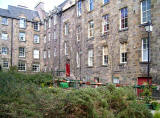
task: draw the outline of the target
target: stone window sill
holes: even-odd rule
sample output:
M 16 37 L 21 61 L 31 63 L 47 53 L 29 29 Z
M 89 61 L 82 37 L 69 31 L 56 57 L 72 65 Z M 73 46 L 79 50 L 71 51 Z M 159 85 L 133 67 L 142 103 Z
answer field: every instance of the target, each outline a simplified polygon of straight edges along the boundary
M 148 61 L 140 61 L 142 62 L 138 62 L 141 64 L 148 64 Z M 149 63 L 151 63 L 150 61 Z
M 128 31 L 128 28 L 123 28 L 125 29 L 120 29 L 119 32 Z
M 94 40 L 94 37 L 90 37 L 90 38 L 87 39 L 89 40 Z
M 108 67 L 108 65 L 102 65 L 102 67 Z
M 105 2 L 107 3 L 102 3 L 104 4 L 100 7 L 103 7 L 109 4 L 111 2 Z
M 87 66 L 87 68 L 93 68 L 95 66 Z

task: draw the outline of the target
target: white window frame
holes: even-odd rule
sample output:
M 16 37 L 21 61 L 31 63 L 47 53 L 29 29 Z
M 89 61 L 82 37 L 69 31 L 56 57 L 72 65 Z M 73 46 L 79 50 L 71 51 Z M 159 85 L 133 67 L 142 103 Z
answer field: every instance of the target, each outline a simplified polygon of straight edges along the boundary
M 3 58 L 3 68 L 9 68 L 9 64 L 8 60 L 4 59 Z M 4 66 L 5 65 L 7 64 L 7 66 Z
M 38 49 L 34 49 L 33 52 L 33 58 L 35 59 L 39 59 L 40 57 L 40 51 Z
M 64 34 L 67 35 L 69 34 L 69 25 L 70 24 L 66 23 L 64 25 Z
M 49 33 L 48 36 L 48 41 L 51 41 L 51 33 Z
M 8 48 L 6 47 L 2 47 L 2 55 L 8 55 Z
M 77 68 L 81 67 L 80 66 L 80 56 L 78 52 L 77 51 L 76 60 L 77 64 Z
M 40 36 L 38 35 L 34 35 L 34 42 L 35 44 L 39 44 L 40 42 Z
M 106 46 L 103 47 L 102 56 L 103 56 L 102 59 L 102 65 L 106 66 L 107 65 L 108 65 L 109 58 L 108 53 L 108 47 Z M 105 55 L 107 58 L 107 63 L 105 63 Z M 105 48 L 107 48 L 107 52 L 105 52 Z M 106 53 L 108 54 L 105 54 Z
M 77 28 L 77 41 L 80 41 L 81 37 L 81 27 L 79 25 Z
M 94 37 L 94 21 L 92 20 L 88 22 L 88 38 L 90 38 Z
M 148 0 L 143 0 L 141 1 L 141 24 L 144 24 L 147 23 L 148 21 L 152 19 L 147 19 L 147 17 L 146 17 L 146 22 L 143 21 L 143 13 L 144 13 L 144 11 L 143 11 L 143 2 Z M 150 6 L 150 9 L 146 9 L 146 11 L 145 12 L 150 12 L 150 17 L 151 17 L 151 6 Z M 146 2 L 146 8 L 147 8 L 147 5 L 148 3 Z M 146 15 L 148 15 L 147 13 Z M 150 4 L 150 5 L 152 5 Z M 151 2 L 150 2 L 151 3 Z
M 52 51 L 48 50 L 48 58 L 51 58 L 51 52 Z
M 32 71 L 35 72 L 40 72 L 40 64 L 32 64 Z
M 128 28 L 128 7 L 123 7 L 125 8 L 121 8 L 120 11 L 120 30 L 123 30 Z M 124 20 L 124 28 L 122 28 L 122 13 L 122 9 L 127 9 L 127 17 L 125 17 L 123 18 Z M 127 26 L 125 26 L 125 22 L 127 18 Z
M 26 19 L 24 18 L 20 18 L 19 23 L 20 28 L 26 28 Z
M 68 49 L 66 41 L 64 45 L 65 50 L 65 54 L 67 57 L 68 53 Z
M 47 21 L 45 19 L 44 24 L 44 30 L 48 29 L 47 28 Z
M 2 32 L 1 36 L 2 40 L 8 40 L 8 33 L 6 33 Z
M 94 56 L 93 52 L 94 54 L 93 49 L 89 49 L 88 52 L 88 66 L 91 67 L 93 66 Z
M 26 71 L 26 62 L 22 61 L 19 61 L 18 63 L 18 71 L 22 71 Z M 19 68 L 24 68 L 24 70 L 21 69 L 21 70 Z M 22 67 L 22 64 L 24 64 L 24 67 Z M 21 63 L 21 67 L 20 66 Z
M 82 0 L 78 0 L 77 5 L 77 15 L 78 17 L 82 15 Z
M 120 83 L 119 78 L 113 78 L 113 84 L 119 84 Z
M 143 38 L 142 41 L 142 62 L 148 62 L 148 40 L 147 38 Z M 146 40 L 146 49 L 144 49 L 144 40 Z M 146 59 L 144 56 L 144 51 L 146 51 L 147 52 L 146 55 Z
M 51 28 L 51 18 L 49 18 L 49 20 L 48 27 Z
M 56 52 L 57 54 L 57 49 L 55 47 L 54 52 L 54 56 L 55 58 L 57 56 Z
M 44 36 L 44 45 L 46 42 L 46 36 Z
M 19 35 L 19 41 L 23 41 L 21 42 L 25 41 L 25 32 L 20 32 Z
M 46 57 L 47 53 L 45 50 L 44 53 L 43 58 L 46 59 L 47 55 Z
M 54 25 L 58 24 L 57 23 L 57 17 L 58 16 L 54 15 Z
M 110 0 L 107 0 L 105 3 L 105 0 L 103 0 L 103 4 L 106 4 L 110 2 Z
M 2 21 L 1 24 L 4 25 L 8 25 L 8 18 L 4 17 L 2 17 Z M 5 21 L 4 22 L 4 20 L 5 20 Z
M 19 57 L 25 57 L 25 48 L 23 47 L 19 47 Z M 21 50 L 22 49 L 24 50 Z
M 121 43 L 120 46 L 120 63 L 124 64 L 127 63 L 127 62 L 128 60 L 128 56 L 127 49 L 127 43 Z M 127 57 L 124 57 L 127 59 L 127 61 L 126 61 L 123 62 L 123 59 L 122 54 L 126 54 L 127 54 L 126 56 L 127 56 Z
M 40 29 L 40 23 L 38 22 L 34 22 L 33 25 L 33 27 L 35 31 L 39 31 Z
M 89 11 L 95 10 L 94 9 L 94 0 L 89 0 Z M 92 8 L 91 10 L 91 6 L 92 4 Z
M 108 32 L 109 30 L 109 14 L 107 14 L 103 16 L 102 29 L 102 34 L 104 34 Z M 104 29 L 106 25 L 107 29 L 106 32 Z M 106 19 L 107 16 L 107 21 Z
M 57 39 L 56 32 L 56 31 L 54 31 L 54 37 L 53 35 L 55 41 Z

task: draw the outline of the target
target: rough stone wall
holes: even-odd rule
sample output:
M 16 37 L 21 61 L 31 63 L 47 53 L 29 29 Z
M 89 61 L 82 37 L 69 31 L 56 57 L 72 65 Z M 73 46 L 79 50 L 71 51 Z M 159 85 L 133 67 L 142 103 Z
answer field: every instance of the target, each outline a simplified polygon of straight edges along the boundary
M 40 69 L 42 72 L 43 66 L 43 25 L 40 26 L 40 31 L 35 31 L 33 28 L 33 23 L 29 22 L 27 22 L 26 27 L 25 29 L 20 29 L 19 26 L 19 20 L 14 19 L 13 22 L 14 26 L 13 33 L 13 65 L 18 65 L 18 61 L 21 60 L 22 60 L 26 62 L 26 68 L 28 72 L 32 72 L 32 64 L 35 63 L 39 63 L 40 65 Z M 20 58 L 19 55 L 19 47 L 25 47 L 25 56 L 24 58 Z M 24 42 L 19 41 L 19 32 L 25 32 L 25 35 L 26 41 Z M 33 57 L 33 53 L 34 49 L 38 49 L 39 51 L 39 59 L 34 59 Z M 39 44 L 35 44 L 34 41 L 34 35 L 39 35 L 40 39 L 39 38 L 40 42 Z
M 160 84 L 160 72 L 159 74 L 160 70 L 160 19 L 159 21 L 160 17 L 160 11 L 159 7 L 160 5 L 160 1 L 158 0 L 152 0 L 152 18 L 153 30 L 151 40 L 151 75 L 153 78 L 153 83 L 158 84 Z
M 142 63 L 142 38 L 147 38 L 147 34 L 144 28 L 141 24 L 141 1 L 129 0 L 124 1 L 120 0 L 112 0 L 107 4 L 103 5 L 102 1 L 95 1 L 94 6 L 94 10 L 90 12 L 88 10 L 88 1 L 82 1 L 82 15 L 79 17 L 76 16 L 76 5 L 68 9 L 62 13 L 62 22 L 61 32 L 62 36 L 60 49 L 61 51 L 61 68 L 65 70 L 66 58 L 70 59 L 71 68 L 71 72 L 76 78 L 80 78 L 80 72 L 81 74 L 81 78 L 88 81 L 93 81 L 95 77 L 99 77 L 101 82 L 107 83 L 112 81 L 113 78 L 116 77 L 120 79 L 120 83 L 125 84 L 135 84 L 138 77 L 147 77 L 147 63 Z M 159 35 L 158 28 L 160 27 L 157 25 L 159 12 L 158 8 L 159 2 L 156 0 L 152 0 L 152 18 L 153 24 L 155 28 L 152 34 L 151 47 L 151 74 L 154 80 L 155 79 L 154 75 L 156 75 L 160 67 L 158 64 L 159 62 L 159 57 L 157 56 L 159 49 L 158 47 L 159 45 L 157 38 Z M 124 30 L 120 30 L 120 9 L 125 7 L 129 8 L 128 9 L 128 29 Z M 124 42 L 128 43 L 127 44 L 127 50 L 128 60 L 126 64 L 120 64 L 120 43 Z M 107 15 L 105 14 L 109 14 L 110 24 L 110 29 L 107 35 L 102 35 L 102 16 Z M 108 66 L 102 66 L 102 48 L 104 45 L 108 45 L 109 55 L 109 62 Z M 90 20 L 94 20 L 94 39 L 88 39 L 88 23 Z M 94 67 L 88 67 L 88 51 L 91 47 L 94 51 Z M 76 68 L 76 52 L 82 49 L 81 62 L 81 72 L 80 68 Z M 76 27 L 80 25 L 81 27 L 81 39 L 79 43 L 76 40 Z M 64 36 L 64 24 L 68 21 L 70 30 L 68 36 Z M 69 49 L 69 53 L 68 58 L 64 56 L 64 42 L 67 42 Z M 154 44 L 158 44 L 157 46 Z
M 3 66 L 3 61 L 4 59 L 8 60 L 9 67 L 11 65 L 10 61 L 11 63 L 11 55 L 10 57 L 11 53 L 11 25 L 12 27 L 11 23 L 11 19 L 9 17 L 8 20 L 8 25 L 5 25 L 1 24 L 2 18 L 1 16 L 0 19 L 0 65 Z M 2 49 L 1 51 L 2 47 L 7 47 L 8 49 L 8 55 L 2 55 L 1 53 Z M 2 34 L 3 32 L 8 33 L 8 40 L 2 40 Z

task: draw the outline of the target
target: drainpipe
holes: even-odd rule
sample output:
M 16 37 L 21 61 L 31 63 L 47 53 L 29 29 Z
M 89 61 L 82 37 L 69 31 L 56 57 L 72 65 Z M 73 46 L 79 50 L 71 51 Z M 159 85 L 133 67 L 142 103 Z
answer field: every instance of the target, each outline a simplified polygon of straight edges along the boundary
M 61 59 L 61 55 L 60 54 L 61 54 L 60 50 L 61 46 L 60 48 L 61 44 L 60 46 L 61 42 L 61 21 L 62 11 L 60 10 L 57 15 L 59 16 L 59 23 L 60 21 L 59 25 L 59 63 L 58 70 L 59 70 L 58 74 L 60 77 L 60 71 L 61 61 L 60 63 Z
M 10 58 L 11 68 L 13 65 L 13 18 L 12 20 L 11 24 L 12 22 L 11 27 L 11 60 Z

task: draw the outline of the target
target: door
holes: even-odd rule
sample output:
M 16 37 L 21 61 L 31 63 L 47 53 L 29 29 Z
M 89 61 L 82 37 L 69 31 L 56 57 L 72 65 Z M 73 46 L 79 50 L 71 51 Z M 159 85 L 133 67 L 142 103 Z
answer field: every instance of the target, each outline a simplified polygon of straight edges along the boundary
M 70 77 L 70 61 L 69 58 L 66 62 L 66 77 Z
M 149 85 L 153 84 L 152 83 L 152 78 L 150 77 L 139 77 L 138 80 L 138 86 L 144 85 L 146 82 L 148 85 L 148 79 L 149 81 Z M 137 95 L 139 96 L 143 91 L 143 89 L 137 88 Z

